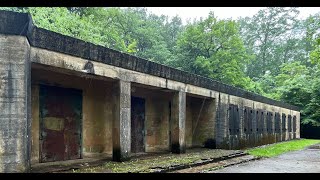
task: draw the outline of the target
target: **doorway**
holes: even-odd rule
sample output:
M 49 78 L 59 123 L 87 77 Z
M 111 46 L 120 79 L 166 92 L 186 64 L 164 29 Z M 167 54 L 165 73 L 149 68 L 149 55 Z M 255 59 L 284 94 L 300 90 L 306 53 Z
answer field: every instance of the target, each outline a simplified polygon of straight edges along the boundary
M 82 112 L 82 91 L 75 89 L 63 88 L 54 86 L 40 85 L 39 94 L 40 120 L 40 162 L 47 162 L 68 160 L 77 159 L 81 158 L 81 134 Z
M 131 152 L 135 153 L 144 152 L 145 152 L 145 104 L 145 99 L 131 96 Z

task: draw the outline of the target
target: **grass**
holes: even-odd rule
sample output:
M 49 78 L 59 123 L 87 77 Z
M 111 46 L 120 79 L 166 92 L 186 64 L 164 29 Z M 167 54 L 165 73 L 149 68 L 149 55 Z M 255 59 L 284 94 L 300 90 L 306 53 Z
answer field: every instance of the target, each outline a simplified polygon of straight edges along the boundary
M 277 156 L 286 152 L 304 149 L 306 147 L 315 144 L 320 143 L 320 140 L 308 139 L 303 139 L 299 140 L 294 140 L 286 142 L 283 142 L 271 145 L 265 147 L 261 147 L 248 150 L 246 151 L 250 154 L 259 157 L 272 157 Z
M 151 158 L 143 159 L 137 158 L 139 159 L 133 159 L 129 161 L 123 162 L 112 162 L 114 161 L 106 162 L 104 165 L 96 167 L 92 167 L 81 169 L 73 170 L 71 171 L 75 173 L 88 172 L 104 172 L 107 170 L 116 173 L 138 172 L 142 172 L 146 173 L 155 171 L 155 169 L 161 168 L 167 168 L 171 166 L 182 164 L 187 165 L 197 161 L 203 158 L 214 158 L 223 156 L 231 154 L 236 151 L 216 150 L 204 150 L 200 152 L 195 152 L 184 154 L 165 154 Z

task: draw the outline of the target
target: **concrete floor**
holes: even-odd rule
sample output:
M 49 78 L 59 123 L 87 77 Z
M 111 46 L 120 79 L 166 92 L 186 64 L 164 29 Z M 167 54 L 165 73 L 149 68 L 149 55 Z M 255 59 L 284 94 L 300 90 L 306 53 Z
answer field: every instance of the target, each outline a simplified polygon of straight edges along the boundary
M 233 166 L 228 167 L 211 172 L 214 173 L 320 173 L 320 151 L 319 147 L 314 148 L 310 148 L 298 151 L 289 152 L 276 157 L 265 159 L 249 162 Z

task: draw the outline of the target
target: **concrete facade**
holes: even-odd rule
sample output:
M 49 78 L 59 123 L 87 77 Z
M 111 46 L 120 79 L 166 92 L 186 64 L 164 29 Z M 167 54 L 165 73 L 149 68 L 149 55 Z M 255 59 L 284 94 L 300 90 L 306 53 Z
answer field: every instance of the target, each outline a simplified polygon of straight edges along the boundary
M 30 115 L 30 86 L 29 82 L 30 78 L 30 62 L 29 58 L 30 52 L 30 46 L 26 38 L 21 36 L 13 36 L 1 35 L 0 38 L 0 107 L 0 160 L 0 172 L 21 172 L 28 171 L 30 164 L 29 147 Z
M 43 84 L 52 86 L 70 88 L 81 90 L 82 96 L 81 139 L 80 141 L 81 158 L 112 155 L 114 161 L 123 161 L 129 159 L 133 155 L 131 151 L 132 131 L 131 97 L 138 97 L 144 100 L 143 130 L 140 134 L 143 138 L 143 152 L 165 152 L 184 153 L 186 148 L 197 147 L 237 149 L 300 138 L 300 113 L 297 107 L 267 98 L 206 78 L 178 70 L 136 57 L 59 34 L 33 26 L 31 18 L 26 14 L 0 11 L 0 127 L 0 172 L 28 172 L 31 166 L 40 162 L 39 158 L 41 151 L 39 147 L 40 141 L 39 86 Z

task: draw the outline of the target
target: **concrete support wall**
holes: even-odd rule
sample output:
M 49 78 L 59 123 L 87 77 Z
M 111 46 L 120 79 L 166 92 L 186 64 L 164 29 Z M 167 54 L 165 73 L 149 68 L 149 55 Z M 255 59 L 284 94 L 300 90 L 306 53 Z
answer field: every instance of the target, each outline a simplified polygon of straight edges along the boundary
M 89 83 L 85 86 L 83 94 L 83 148 L 82 146 L 83 153 L 83 157 L 93 157 L 102 156 L 112 153 L 112 119 L 113 115 L 112 90 L 112 83 L 103 83 L 100 81 L 88 79 Z
M 168 127 L 167 121 L 169 114 L 166 108 L 170 101 L 173 109 L 174 98 L 167 96 L 170 92 L 162 96 L 163 90 L 176 90 L 181 89 L 192 96 L 196 96 L 199 101 L 196 106 L 193 100 L 190 104 L 189 110 L 187 109 L 185 115 L 186 123 L 184 131 L 187 135 L 185 137 L 185 144 L 189 147 L 202 144 L 201 140 L 195 140 L 199 137 L 199 133 L 206 134 L 201 128 L 194 131 L 194 138 L 190 135 L 193 131 L 193 126 L 196 127 L 196 116 L 202 105 L 199 97 L 214 98 L 214 107 L 205 105 L 205 110 L 215 117 L 216 122 L 209 123 L 214 125 L 216 130 L 207 132 L 212 132 L 216 134 L 216 144 L 217 148 L 237 148 L 260 145 L 267 136 L 254 131 L 252 135 L 246 135 L 243 124 L 244 118 L 244 114 L 242 110 L 246 107 L 252 108 L 253 112 L 259 109 L 259 113 L 252 116 L 253 122 L 252 126 L 255 128 L 256 119 L 267 118 L 261 115 L 261 112 L 282 112 L 282 109 L 287 115 L 290 110 L 234 96 L 222 93 L 169 80 L 167 81 L 161 78 L 106 65 L 101 63 L 93 62 L 94 69 L 97 76 L 112 79 L 119 79 L 124 78 L 129 82 L 137 82 L 142 85 L 147 87 L 152 93 L 142 90 L 138 88 L 133 94 L 146 99 L 146 142 L 146 152 L 164 151 L 172 145 L 169 145 L 170 138 L 174 139 L 173 134 L 169 135 L 169 128 L 173 133 L 173 127 Z M 83 59 L 41 49 L 31 48 L 31 60 L 40 64 L 46 64 L 48 68 L 65 69 L 69 69 L 73 72 L 78 73 L 85 64 Z M 110 153 L 113 149 L 109 139 L 113 137 L 108 129 L 112 124 L 106 124 L 101 133 L 105 133 L 106 137 L 102 138 L 97 138 L 94 132 L 97 127 L 102 128 L 104 120 L 99 120 L 98 116 L 92 115 L 93 122 L 87 124 L 86 129 L 91 129 L 89 134 L 84 134 L 84 138 L 87 139 L 89 144 L 84 144 L 84 154 L 106 152 Z M 229 135 L 229 114 L 228 109 L 231 104 L 238 106 L 238 119 L 239 129 L 236 135 Z M 97 97 L 92 99 L 91 105 L 84 105 L 84 108 L 100 111 L 112 109 L 114 104 L 107 102 L 112 100 L 104 99 L 108 107 L 98 110 L 97 106 L 100 102 L 101 98 Z M 88 97 L 99 94 L 96 87 L 90 91 Z M 106 123 L 110 122 L 112 111 L 106 116 L 106 112 L 101 113 L 107 118 Z M 92 139 L 100 139 L 97 145 L 92 144 Z M 112 96 L 110 92 L 106 90 L 106 98 L 110 98 L 108 95 Z M 265 128 L 266 128 L 266 121 L 262 121 Z M 91 123 L 98 125 L 94 128 Z M 298 116 L 297 111 L 293 111 Z M 171 117 L 174 115 L 172 110 Z M 212 111 L 207 109 L 214 109 Z M 202 127 L 209 127 L 205 125 Z M 86 102 L 84 97 L 84 103 Z M 297 123 L 299 122 L 297 117 Z
M 190 100 L 187 99 L 189 99 L 187 96 L 186 107 L 186 116 L 185 131 L 186 137 L 185 135 L 186 148 L 191 148 L 193 145 L 192 141 L 193 135 L 193 116 L 194 112 L 193 114 L 192 104 Z
M 148 152 L 155 152 L 168 151 L 169 149 L 169 102 L 163 99 L 155 99 L 147 98 L 146 101 L 146 123 L 145 121 L 146 129 L 146 147 L 145 151 Z
M 217 148 L 228 148 L 228 142 L 227 137 L 229 134 L 229 123 L 228 119 L 229 113 L 228 115 L 229 101 L 229 96 L 227 96 L 221 93 L 219 93 L 219 96 L 216 101 L 217 102 L 216 123 L 216 144 Z
M 172 102 L 171 113 L 171 126 L 170 124 L 171 130 L 171 151 L 174 153 L 185 153 L 186 149 L 185 137 L 185 133 L 186 113 L 186 93 L 181 91 L 179 91 L 174 94 Z
M 217 148 L 234 149 L 242 149 L 242 148 L 258 146 L 298 138 L 297 134 L 299 134 L 299 128 L 300 112 L 284 108 L 266 104 L 229 95 L 221 93 L 218 100 L 216 131 Z M 291 127 L 293 133 L 289 133 L 288 128 L 288 117 L 290 114 L 292 125 L 294 122 L 292 117 L 296 117 L 296 132 L 293 132 L 293 124 Z M 251 122 L 251 124 L 253 131 L 249 133 L 244 131 L 245 126 L 245 122 Z M 276 133 L 275 130 L 275 125 L 276 121 L 280 121 L 280 131 Z M 232 131 L 235 127 L 240 129 Z M 279 117 L 275 118 L 276 112 Z M 238 112 L 234 110 L 238 108 Z M 245 110 L 250 113 L 245 113 Z
M 113 127 L 112 133 L 113 141 L 113 161 L 122 161 L 126 160 L 130 158 L 131 148 L 131 86 L 130 82 L 125 81 L 121 80 L 114 84 L 116 85 L 113 88 L 114 105 Z
M 296 138 L 300 138 L 300 113 L 296 113 Z
M 30 128 L 30 115 L 31 111 L 30 96 L 31 89 L 30 88 L 30 58 L 29 60 L 30 47 L 26 37 L 5 35 L 0 35 L 0 172 L 25 172 L 29 170 L 30 164 L 30 136 L 29 132 Z

